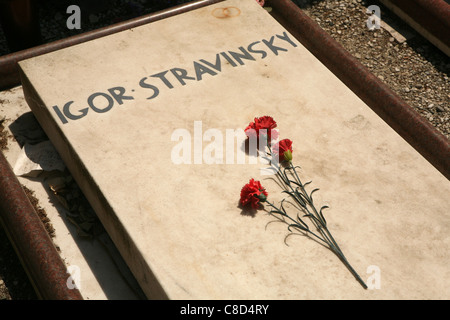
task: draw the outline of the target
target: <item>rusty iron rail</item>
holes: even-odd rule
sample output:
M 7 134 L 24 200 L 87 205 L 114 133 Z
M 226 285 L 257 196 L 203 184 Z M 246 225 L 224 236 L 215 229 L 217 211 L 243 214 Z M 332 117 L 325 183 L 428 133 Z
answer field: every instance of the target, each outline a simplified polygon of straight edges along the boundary
M 403 20 L 420 34 L 448 56 L 450 56 L 450 4 L 443 0 L 380 0 L 380 2 L 401 19 Z

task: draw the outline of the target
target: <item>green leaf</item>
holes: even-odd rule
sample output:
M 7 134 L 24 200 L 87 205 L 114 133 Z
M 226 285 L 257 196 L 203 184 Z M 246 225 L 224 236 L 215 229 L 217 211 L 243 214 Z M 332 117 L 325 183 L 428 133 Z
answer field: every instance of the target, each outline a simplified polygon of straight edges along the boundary
M 285 215 L 282 211 L 278 210 L 272 210 L 268 213 L 273 214 L 275 214 L 273 213 L 278 214 Z
M 305 183 L 304 184 L 303 186 L 305 187 L 309 184 L 313 182 L 311 181 L 309 181 Z
M 306 208 L 306 204 L 310 202 L 309 201 L 303 193 L 299 192 L 297 191 L 299 190 L 296 190 L 296 194 L 300 200 L 304 203 L 304 206 L 302 207 Z
M 314 188 L 316 189 L 312 190 L 309 196 L 311 200 L 311 203 L 313 199 L 312 196 L 313 193 L 319 190 L 319 188 Z
M 300 218 L 299 214 L 297 214 L 297 219 L 299 223 L 307 229 L 309 230 L 309 228 L 307 224 Z
M 291 228 L 293 227 L 299 229 L 303 231 L 309 231 L 309 229 L 303 227 L 303 226 L 295 224 L 291 224 L 288 226 L 288 230 L 291 232 L 292 232 Z
M 319 214 L 321 218 L 322 219 L 325 226 L 326 226 L 327 222 L 326 224 L 326 220 L 322 213 L 322 210 L 330 207 L 327 206 L 325 205 L 323 206 L 322 206 L 319 212 Z
M 293 183 L 299 187 L 302 186 L 300 184 L 295 181 L 291 180 L 289 181 L 292 183 Z
M 293 196 L 294 200 L 303 208 L 306 208 L 306 202 L 302 194 L 300 193 L 296 190 L 295 192 L 295 196 Z

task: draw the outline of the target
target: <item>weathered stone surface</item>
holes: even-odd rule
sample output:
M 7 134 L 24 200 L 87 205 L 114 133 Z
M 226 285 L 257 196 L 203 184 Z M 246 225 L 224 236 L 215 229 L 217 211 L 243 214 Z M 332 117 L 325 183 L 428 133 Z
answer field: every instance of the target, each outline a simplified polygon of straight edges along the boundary
M 448 298 L 449 200 L 449 182 L 378 117 L 295 39 L 253 1 L 230 0 L 110 36 L 21 62 L 23 86 L 28 103 L 86 195 L 149 298 L 196 299 L 324 299 Z M 245 128 L 254 116 L 272 115 L 278 123 L 281 137 L 294 140 L 294 163 L 301 166 L 304 181 L 313 180 L 313 186 L 320 188 L 315 202 L 331 207 L 325 212 L 329 227 L 352 265 L 369 284 L 379 271 L 380 289 L 363 290 L 335 255 L 303 236 L 287 236 L 286 225 L 279 223 L 262 211 L 253 216 L 244 214 L 238 204 L 240 189 L 251 178 L 261 180 L 273 202 L 282 200 L 279 186 L 268 176 L 260 176 L 261 163 L 253 164 L 247 155 L 243 165 L 226 158 L 226 129 Z M 172 152 L 181 144 L 173 132 L 191 134 L 190 163 L 176 164 Z M 223 163 L 208 164 L 211 141 L 207 140 L 208 132 L 223 139 Z M 241 146 L 234 144 L 235 154 L 242 153 Z

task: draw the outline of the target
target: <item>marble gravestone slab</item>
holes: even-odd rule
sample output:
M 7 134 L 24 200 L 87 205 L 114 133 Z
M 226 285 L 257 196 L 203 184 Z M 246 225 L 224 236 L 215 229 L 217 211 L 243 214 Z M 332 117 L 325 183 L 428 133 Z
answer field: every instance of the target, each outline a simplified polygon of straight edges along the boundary
M 148 297 L 176 299 L 395 299 L 449 298 L 450 189 L 449 182 L 311 54 L 255 1 L 229 0 L 89 42 L 20 62 L 24 93 L 28 103 L 97 213 Z M 238 205 L 240 190 L 251 177 L 260 180 L 269 192 L 269 199 L 276 203 L 283 198 L 275 181 L 259 170 L 265 166 L 259 159 L 246 155 L 234 134 L 243 130 L 256 116 L 270 115 L 277 121 L 280 137 L 293 140 L 294 164 L 300 165 L 302 178 L 321 190 L 315 194 L 316 202 L 331 207 L 325 213 L 329 227 L 351 264 L 370 287 L 365 291 L 335 255 L 312 240 L 300 235 L 288 236 L 286 224 L 278 223 L 262 209 L 254 215 L 246 214 Z

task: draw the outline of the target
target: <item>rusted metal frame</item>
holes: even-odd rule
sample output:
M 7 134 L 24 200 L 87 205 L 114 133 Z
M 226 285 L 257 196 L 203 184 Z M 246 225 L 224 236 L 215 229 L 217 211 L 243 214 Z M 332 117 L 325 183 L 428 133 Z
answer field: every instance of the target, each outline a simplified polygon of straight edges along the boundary
M 450 55 L 450 4 L 443 0 L 379 0 L 384 5 L 408 24 L 424 37 L 446 54 Z
M 0 151 L 0 220 L 15 250 L 18 254 L 20 260 L 34 287 L 38 297 L 51 300 L 81 300 L 82 296 L 77 288 L 70 289 L 67 285 L 69 275 L 66 266 L 60 257 L 52 240 L 46 231 L 42 222 L 36 213 L 32 205 L 26 196 L 20 183 L 10 167 L 4 155 Z

